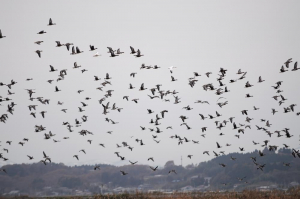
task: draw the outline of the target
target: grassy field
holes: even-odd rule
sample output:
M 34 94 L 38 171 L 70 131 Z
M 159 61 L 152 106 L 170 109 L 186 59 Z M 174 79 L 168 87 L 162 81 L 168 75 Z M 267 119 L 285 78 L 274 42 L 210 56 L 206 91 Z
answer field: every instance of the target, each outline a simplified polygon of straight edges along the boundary
M 119 194 L 104 195 L 86 196 L 74 196 L 52 197 L 39 197 L 38 198 L 73 199 L 131 199 L 135 199 L 158 198 L 165 199 L 163 198 L 190 199 L 200 198 L 211 199 L 295 199 L 300 198 L 300 188 L 296 189 L 292 189 L 287 191 L 279 191 L 277 190 L 265 192 L 249 190 L 246 190 L 242 192 L 205 192 L 183 193 L 174 193 L 170 194 L 156 193 L 139 193 L 139 192 L 132 194 L 127 193 Z M 19 196 L 17 197 L 8 197 L 13 198 L 22 199 L 37 198 L 37 197 Z M 5 197 L 0 197 L 0 199 L 3 198 Z

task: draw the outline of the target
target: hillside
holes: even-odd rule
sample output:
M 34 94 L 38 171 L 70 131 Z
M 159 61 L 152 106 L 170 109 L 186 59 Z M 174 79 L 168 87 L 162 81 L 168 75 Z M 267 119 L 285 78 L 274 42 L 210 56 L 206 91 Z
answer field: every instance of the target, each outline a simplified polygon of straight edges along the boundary
M 90 193 L 100 193 L 102 187 L 103 191 L 109 192 L 118 187 L 125 187 L 143 190 L 155 189 L 174 190 L 179 190 L 183 187 L 189 186 L 196 187 L 202 186 L 211 189 L 231 189 L 235 188 L 240 189 L 255 187 L 259 185 L 266 185 L 275 184 L 279 187 L 288 187 L 292 181 L 300 182 L 300 163 L 299 158 L 294 158 L 291 154 L 291 150 L 287 149 L 279 149 L 276 153 L 265 148 L 263 152 L 266 155 L 260 158 L 257 150 L 251 153 L 235 153 L 219 156 L 207 162 L 203 162 L 198 165 L 189 165 L 185 167 L 174 165 L 174 161 L 168 161 L 163 168 L 153 171 L 146 165 L 127 165 L 119 167 L 111 165 L 100 165 L 101 170 L 94 170 L 94 165 L 87 165 L 70 167 L 63 164 L 52 163 L 45 166 L 43 163 L 8 165 L 3 167 L 8 173 L 0 172 L 0 190 L 1 194 L 7 193 L 16 190 L 23 194 L 34 195 L 40 192 L 44 195 L 52 195 L 54 192 L 67 195 L 74 194 L 74 190 L 81 190 Z M 265 164 L 263 171 L 258 169 L 250 157 L 256 157 L 256 162 L 261 165 Z M 124 176 L 121 175 L 120 170 L 126 171 L 128 174 Z M 177 174 L 167 172 L 174 169 Z M 290 166 L 286 166 L 282 163 L 290 163 Z M 231 161 L 231 157 L 237 159 Z M 226 165 L 224 168 L 220 164 Z M 221 184 L 226 182 L 226 186 Z M 233 185 L 239 185 L 238 187 Z

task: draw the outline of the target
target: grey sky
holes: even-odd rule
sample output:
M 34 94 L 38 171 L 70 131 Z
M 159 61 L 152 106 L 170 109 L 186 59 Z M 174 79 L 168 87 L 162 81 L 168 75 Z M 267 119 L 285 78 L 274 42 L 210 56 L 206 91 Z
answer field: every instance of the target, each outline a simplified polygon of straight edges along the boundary
M 9 163 L 30 163 L 26 155 L 34 155 L 34 161 L 41 161 L 43 150 L 56 162 L 62 162 L 69 165 L 104 163 L 115 164 L 126 164 L 130 160 L 145 164 L 163 165 L 167 160 L 174 160 L 178 165 L 182 155 L 184 165 L 208 160 L 214 157 L 201 154 L 204 150 L 217 151 L 215 141 L 219 142 L 226 153 L 239 151 L 239 147 L 244 146 L 246 153 L 262 147 L 253 145 L 252 140 L 259 142 L 268 139 L 272 145 L 280 146 L 284 143 L 296 148 L 299 144 L 299 133 L 298 117 L 293 113 L 283 114 L 283 108 L 293 103 L 297 104 L 300 97 L 298 93 L 299 72 L 278 73 L 280 68 L 289 57 L 298 62 L 300 50 L 299 1 L 60 1 L 2 1 L 0 9 L 0 28 L 6 37 L 0 40 L 0 54 L 1 82 L 8 83 L 13 79 L 18 82 L 11 90 L 15 95 L 9 96 L 16 104 L 14 115 L 10 115 L 6 124 L 0 122 L 1 136 L 1 148 L 8 148 L 10 153 L 2 152 L 10 161 L 4 162 L 0 160 L 1 165 Z M 222 114 L 221 121 L 234 115 L 236 123 L 244 124 L 246 117 L 241 114 L 242 109 L 249 109 L 249 117 L 255 119 L 250 123 L 252 128 L 238 139 L 233 136 L 237 134 L 230 123 L 220 131 L 215 127 L 214 120 L 201 120 L 198 113 L 215 115 L 215 110 Z M 162 84 L 162 90 L 178 90 L 181 103 L 175 104 L 171 94 L 166 97 L 171 102 L 165 102 L 158 99 L 150 100 L 147 95 L 156 84 Z M 212 83 L 218 88 L 217 75 L 220 67 L 227 69 L 227 75 L 223 81 L 231 92 L 219 96 L 213 91 L 203 91 L 202 84 Z M 158 134 L 159 144 L 155 143 L 149 130 L 141 131 L 140 126 L 154 128 L 149 122 L 159 112 L 165 109 L 169 111 L 159 126 L 164 133 Z M 262 117 L 274 124 L 268 129 L 272 132 L 288 127 L 294 136 L 291 140 L 284 137 L 277 138 L 275 134 L 270 137 L 261 131 L 257 131 L 255 125 L 264 126 L 260 121 Z M 103 109 L 98 101 L 110 89 L 114 90 L 113 95 L 105 101 L 124 109 L 120 112 L 110 110 L 107 116 L 102 114 Z M 279 80 L 283 81 L 282 93 L 288 100 L 281 107 L 272 97 L 277 94 L 271 86 Z M 70 42 L 85 52 L 72 57 L 65 47 L 56 47 L 55 41 Z M 75 118 L 80 119 L 82 115 L 88 115 L 88 122 L 77 128 L 73 127 L 74 132 L 70 133 L 62 123 L 68 121 L 74 126 Z M 50 99 L 50 105 L 44 105 L 36 101 L 30 102 L 25 89 L 36 89 L 34 97 L 42 96 L 46 99 Z M 177 140 L 168 138 L 175 134 L 194 140 L 199 140 L 200 144 L 185 143 L 179 146 Z M 63 81 L 56 82 L 59 73 L 50 73 L 50 64 L 59 70 L 66 69 L 68 74 Z M 105 86 L 102 91 L 95 90 L 104 79 L 106 72 L 112 76 L 112 86 Z M 108 45 L 114 49 L 119 48 L 126 53 L 112 59 L 107 52 Z M 194 88 L 188 86 L 188 78 L 193 76 L 193 71 L 201 74 Z M 228 81 L 240 77 L 237 73 L 238 69 L 248 72 L 246 78 L 230 85 Z M 220 109 L 215 103 L 220 96 L 227 98 L 229 104 Z M 31 104 L 38 104 L 36 120 L 31 116 L 27 106 Z M 139 49 L 144 56 L 139 59 L 130 54 L 129 46 Z M 51 140 L 45 140 L 43 134 L 51 131 L 61 143 L 55 143 Z M 157 70 L 139 70 L 142 63 L 162 67 Z M 193 129 L 189 130 L 181 125 L 180 114 L 190 118 L 185 122 Z M 34 125 L 44 125 L 48 130 L 38 133 L 34 133 Z M 127 148 L 115 148 L 123 141 L 134 147 L 132 152 Z M 122 100 L 123 95 L 128 95 L 130 99 L 140 98 L 138 105 L 131 101 Z M 82 136 L 77 133 L 83 129 L 91 131 L 95 135 Z M 171 82 L 170 66 L 177 66 L 172 75 L 179 81 Z M 81 114 L 77 111 L 84 100 L 88 105 Z M 208 100 L 211 105 L 195 104 L 195 100 Z M 7 103 L 3 102 L 0 108 L 0 114 L 6 113 Z M 201 135 L 201 130 L 204 126 L 208 127 L 205 140 Z M 23 146 L 16 144 L 25 137 L 30 141 Z M 7 96 L 7 87 L 0 88 L 0 96 Z M 116 151 L 127 158 L 122 162 L 114 153 Z M 137 138 L 144 140 L 145 146 L 141 146 L 133 140 Z M 115 125 L 105 122 L 106 117 L 120 123 Z M 260 84 L 256 83 L 260 74 L 266 81 Z M 50 17 L 57 26 L 46 26 Z M 141 83 L 145 83 L 146 91 L 138 91 Z M 89 44 L 99 48 L 94 52 L 89 51 Z M 255 87 L 244 89 L 247 80 Z M 194 110 L 188 111 L 181 108 L 189 104 Z M 39 111 L 47 111 L 45 120 L 40 116 Z M 73 69 L 74 61 L 83 67 L 79 69 Z M 42 58 L 38 58 L 35 50 L 42 50 Z M 154 157 L 156 163 L 148 163 L 148 157 Z M 154 110 L 155 114 L 147 115 L 147 108 Z M 209 79 L 203 74 L 210 71 L 213 73 Z M 94 81 L 94 75 L 101 77 L 101 82 Z M 244 97 L 248 92 L 255 97 L 248 99 Z M 45 41 L 40 46 L 33 43 L 39 40 Z M 135 78 L 128 76 L 132 72 L 138 72 Z M 280 111 L 273 116 L 270 108 Z M 137 88 L 128 90 L 130 82 Z M 45 30 L 47 34 L 37 35 L 40 30 Z M 11 147 L 6 144 L 7 140 L 13 140 Z M 100 53 L 100 57 L 92 57 L 96 51 Z M 191 160 L 185 157 L 189 154 L 195 155 Z M 56 105 L 58 100 L 64 102 L 63 106 Z M 80 149 L 85 149 L 87 154 L 78 153 Z M 66 114 L 60 111 L 63 108 L 69 109 Z M 84 74 L 79 71 L 83 68 L 88 69 Z M 50 79 L 56 80 L 52 84 L 46 83 Z M 55 86 L 63 91 L 55 93 Z M 253 105 L 261 109 L 253 112 Z M 166 126 L 172 126 L 174 130 L 167 130 Z M 225 143 L 232 143 L 231 147 L 225 147 Z M 93 140 L 91 145 L 87 143 L 88 138 Z M 79 161 L 72 157 L 79 154 Z M 112 135 L 106 133 L 109 129 L 113 131 Z M 106 148 L 101 147 L 98 143 L 104 143 Z M 76 92 L 81 89 L 85 91 L 80 94 Z M 91 96 L 89 102 L 83 99 Z M 27 83 L 26 78 L 34 78 Z M 71 137 L 64 141 L 62 137 Z M 226 136 L 219 136 L 222 131 Z M 296 113 L 300 110 L 297 106 Z

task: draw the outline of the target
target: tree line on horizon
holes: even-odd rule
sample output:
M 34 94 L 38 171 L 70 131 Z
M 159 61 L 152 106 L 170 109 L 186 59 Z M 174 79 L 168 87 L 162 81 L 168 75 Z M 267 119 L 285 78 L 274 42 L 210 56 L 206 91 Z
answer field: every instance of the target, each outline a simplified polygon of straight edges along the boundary
M 209 184 L 211 189 L 232 189 L 235 184 L 239 184 L 243 188 L 264 183 L 272 183 L 281 186 L 286 186 L 292 181 L 300 182 L 300 163 L 299 158 L 293 158 L 291 149 L 280 149 L 276 152 L 265 148 L 262 152 L 266 155 L 261 159 L 257 150 L 250 153 L 233 153 L 216 157 L 210 161 L 202 162 L 197 165 L 188 165 L 184 167 L 180 165 L 175 165 L 172 160 L 165 163 L 164 167 L 158 169 L 154 171 L 147 165 L 129 165 L 119 166 L 100 164 L 100 170 L 94 170 L 94 165 L 67 166 L 62 163 L 52 163 L 45 166 L 43 163 L 23 164 L 16 164 L 3 166 L 8 173 L 0 172 L 0 193 L 2 194 L 14 190 L 18 190 L 22 193 L 26 193 L 31 194 L 43 190 L 44 186 L 53 188 L 64 187 L 71 189 L 89 190 L 94 193 L 99 193 L 99 186 L 104 186 L 110 189 L 118 187 L 137 187 L 145 183 L 153 189 L 169 189 L 178 190 L 183 187 L 190 185 L 194 187 L 202 185 L 206 186 Z M 261 164 L 265 164 L 263 171 L 256 167 L 251 158 L 256 157 L 256 161 Z M 119 170 L 125 170 L 129 175 L 122 176 Z M 170 170 L 175 170 L 177 174 L 173 173 L 168 174 Z M 211 177 L 210 183 L 205 177 Z M 283 163 L 290 163 L 288 167 Z M 219 165 L 221 164 L 227 165 L 224 167 Z M 237 158 L 233 161 L 231 157 Z

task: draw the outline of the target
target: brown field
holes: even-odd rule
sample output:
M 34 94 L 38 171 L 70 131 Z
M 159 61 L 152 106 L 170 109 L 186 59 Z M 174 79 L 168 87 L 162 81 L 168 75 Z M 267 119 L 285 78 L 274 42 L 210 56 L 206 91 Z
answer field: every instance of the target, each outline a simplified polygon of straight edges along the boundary
M 198 198 L 213 199 L 236 199 L 234 198 L 241 199 L 295 199 L 300 198 L 300 188 L 296 189 L 291 189 L 287 191 L 282 191 L 276 190 L 265 192 L 250 190 L 245 190 L 241 192 L 204 192 L 182 193 L 174 193 L 166 194 L 158 192 L 156 193 L 141 193 L 137 192 L 133 194 L 126 193 L 120 194 L 103 195 L 85 196 L 73 196 L 51 197 L 39 197 L 38 198 L 73 199 L 133 199 L 140 198 L 138 199 L 154 198 L 158 198 L 165 199 L 163 198 L 190 199 Z M 37 198 L 37 197 L 19 196 L 17 197 L 8 197 L 11 198 L 15 198 L 20 199 Z M 1 199 L 5 197 L 0 197 Z

